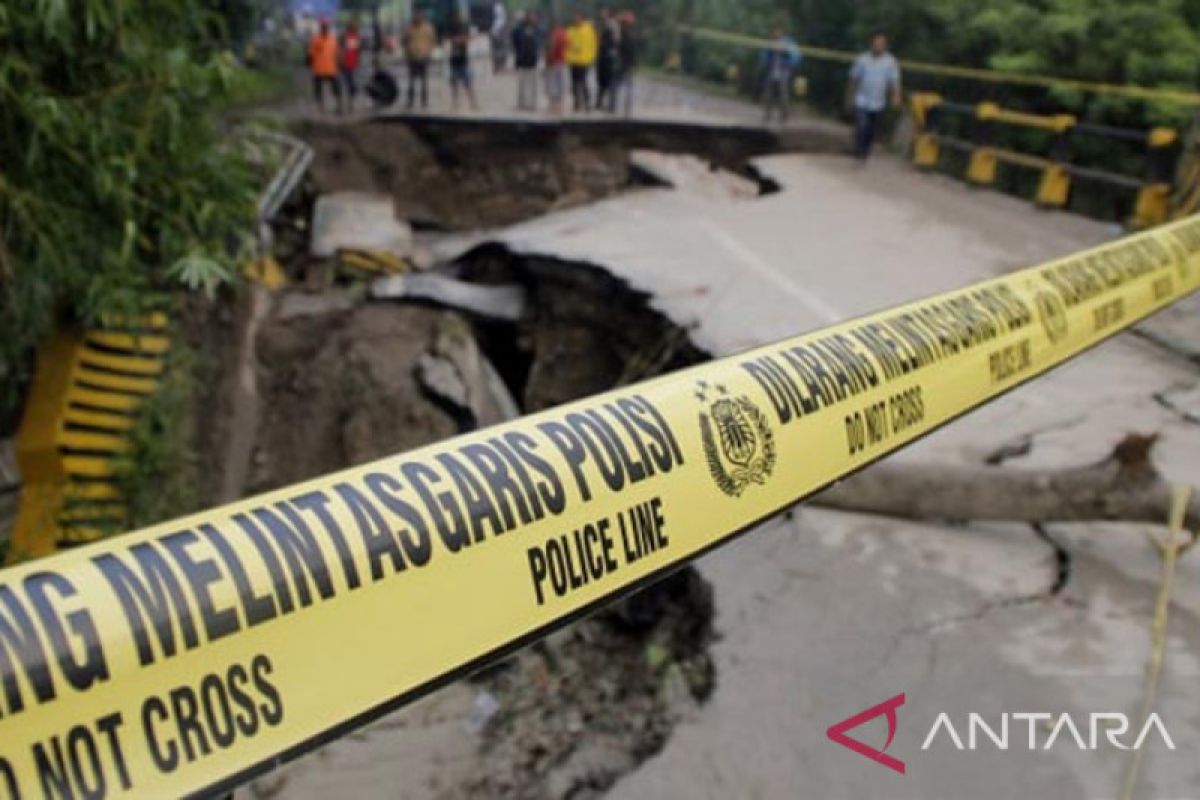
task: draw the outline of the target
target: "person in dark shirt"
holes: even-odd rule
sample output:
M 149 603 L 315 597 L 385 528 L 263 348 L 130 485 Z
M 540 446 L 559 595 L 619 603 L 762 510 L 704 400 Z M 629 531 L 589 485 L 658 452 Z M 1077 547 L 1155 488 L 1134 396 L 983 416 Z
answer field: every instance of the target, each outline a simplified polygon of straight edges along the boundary
M 618 18 L 620 28 L 618 77 L 616 93 L 621 97 L 621 103 L 625 116 L 631 116 L 634 99 L 634 75 L 639 59 L 639 44 L 636 26 L 636 17 L 632 11 L 623 11 Z
M 530 11 L 525 13 L 520 21 L 513 29 L 512 38 L 515 65 L 518 81 L 518 94 L 517 105 L 519 110 L 536 111 L 537 107 L 538 84 L 537 71 L 539 64 L 541 46 L 537 15 Z
M 615 18 L 611 6 L 604 6 L 601 10 L 601 19 L 598 56 L 596 64 L 598 92 L 596 102 L 596 108 L 615 113 L 616 103 L 616 83 L 619 60 L 620 36 L 620 27 Z
M 761 57 L 763 76 L 762 101 L 764 110 L 764 123 L 770 124 L 773 118 L 778 118 L 780 125 L 788 121 L 795 74 L 801 62 L 802 55 L 794 38 L 787 34 L 782 27 L 776 27 L 773 33 L 772 42 L 769 48 L 764 50 Z
M 456 12 L 448 25 L 446 38 L 449 43 L 450 51 L 449 61 L 452 96 L 452 111 L 458 111 L 460 90 L 465 91 L 471 110 L 478 110 L 479 108 L 473 85 L 469 53 L 470 33 L 468 26 L 460 13 Z

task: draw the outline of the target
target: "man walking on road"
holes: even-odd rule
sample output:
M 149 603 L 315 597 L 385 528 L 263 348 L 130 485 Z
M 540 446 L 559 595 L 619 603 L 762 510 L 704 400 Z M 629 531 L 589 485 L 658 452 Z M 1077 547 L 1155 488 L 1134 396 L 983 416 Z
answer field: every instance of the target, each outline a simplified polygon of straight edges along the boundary
M 893 107 L 899 107 L 901 103 L 901 75 L 897 61 L 888 50 L 888 40 L 886 34 L 878 33 L 873 36 L 869 51 L 859 54 L 851 68 L 846 96 L 847 107 L 853 111 L 855 122 L 855 135 L 854 148 L 856 157 L 865 162 L 869 156 L 880 125 L 881 118 L 890 101 Z
M 428 76 L 429 66 L 437 41 L 437 35 L 433 25 L 429 22 L 422 10 L 417 10 L 404 34 L 403 47 L 407 62 L 409 77 L 407 97 L 407 110 L 413 110 L 419 88 L 420 103 L 423 110 L 428 108 Z
M 764 73 L 763 91 L 764 123 L 770 124 L 773 117 L 777 116 L 781 124 L 786 123 L 789 117 L 793 77 L 802 57 L 795 40 L 784 32 L 783 28 L 776 28 L 772 37 L 772 46 L 763 52 L 762 61 Z
M 325 111 L 324 100 L 324 87 L 329 85 L 335 98 L 337 114 L 343 113 L 342 94 L 338 79 L 338 43 L 327 20 L 321 19 L 318 31 L 309 42 L 308 61 L 313 81 L 313 88 L 316 101 L 321 111 Z
M 570 69 L 574 110 L 578 112 L 587 112 L 591 106 L 590 90 L 588 84 L 589 71 L 596 61 L 598 49 L 598 41 L 595 27 L 591 21 L 579 13 L 567 33 L 566 61 Z
M 540 59 L 540 37 L 537 16 L 533 11 L 527 11 L 512 32 L 515 67 L 517 71 L 518 87 L 518 98 L 517 105 L 519 110 L 536 111 L 537 107 L 538 85 L 537 71 Z

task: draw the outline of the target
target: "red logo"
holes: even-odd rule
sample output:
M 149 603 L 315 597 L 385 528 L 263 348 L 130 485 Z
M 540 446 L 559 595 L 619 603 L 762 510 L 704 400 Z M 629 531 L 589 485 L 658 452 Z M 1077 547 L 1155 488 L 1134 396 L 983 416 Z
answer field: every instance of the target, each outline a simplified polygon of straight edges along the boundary
M 904 762 L 885 753 L 893 741 L 897 728 L 897 714 L 896 709 L 905 704 L 905 694 L 902 693 L 882 703 L 852 716 L 828 728 L 827 736 L 830 740 L 897 772 L 904 774 L 906 769 Z M 847 732 L 881 716 L 885 714 L 888 725 L 888 738 L 881 751 L 877 750 L 856 739 L 846 736 Z

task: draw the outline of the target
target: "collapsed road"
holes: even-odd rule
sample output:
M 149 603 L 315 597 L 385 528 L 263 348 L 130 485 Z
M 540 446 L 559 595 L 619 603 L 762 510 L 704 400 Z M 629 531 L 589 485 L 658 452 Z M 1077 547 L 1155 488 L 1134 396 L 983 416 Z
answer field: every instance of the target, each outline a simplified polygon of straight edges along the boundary
M 536 410 L 897 302 L 1016 268 L 1111 237 L 1108 225 L 1034 211 L 1018 200 L 974 193 L 946 179 L 913 177 L 903 165 L 883 159 L 862 170 L 821 154 L 744 155 L 724 162 L 650 154 L 623 147 L 566 159 L 593 165 L 564 179 L 553 164 L 526 172 L 514 148 L 502 178 L 473 185 L 434 153 L 422 166 L 444 197 L 405 208 L 402 175 L 423 151 L 390 122 L 389 135 L 363 148 L 352 126 L 316 135 L 315 187 L 390 193 L 418 228 L 416 246 L 443 277 L 484 286 L 521 286 L 530 308 L 517 322 L 410 302 L 364 302 L 362 294 L 331 288 L 319 262 L 298 265 L 306 285 L 273 300 L 261 317 L 251 365 L 261 402 L 238 493 L 251 493 L 502 420 L 515 409 Z M 1024 525 L 915 522 L 807 509 L 780 519 L 645 597 L 577 626 L 468 683 L 456 685 L 250 785 L 251 796 L 315 797 L 366 786 L 401 785 L 408 796 L 627 796 L 781 794 L 798 784 L 829 796 L 880 793 L 883 778 L 868 771 L 822 769 L 825 727 L 868 704 L 881 685 L 948 698 L 970 694 L 981 707 L 1011 703 L 1083 714 L 1097 706 L 1130 708 L 1139 696 L 1158 555 L 1125 525 L 1055 525 L 1039 532 Z M 1102 461 L 1130 430 L 1158 434 L 1157 465 L 1169 480 L 1200 483 L 1190 405 L 1198 381 L 1194 364 L 1177 352 L 1125 335 L 1082 359 L 925 440 L 894 461 L 978 465 L 1005 451 L 1001 469 L 1078 467 Z M 979 754 L 962 780 L 1059 787 L 1064 796 L 1093 796 L 1116 784 L 1121 766 L 1088 753 Z M 1182 563 L 1177 606 L 1186 623 L 1171 640 L 1163 691 L 1168 706 L 1183 703 L 1200 664 L 1194 559 Z M 219 415 L 203 434 L 208 475 L 223 477 L 232 414 Z M 1149 770 L 1154 786 L 1185 786 L 1197 779 L 1175 760 Z M 1187 341 L 1192 315 L 1147 323 L 1144 334 Z M 237 336 L 202 320 L 194 335 L 239 357 Z M 915 772 L 889 796 L 932 797 L 942 790 Z M 214 408 L 236 404 L 233 373 L 213 382 Z M 1197 736 L 1195 720 L 1172 714 L 1166 720 L 1176 738 Z M 304 228 L 284 226 L 276 240 L 303 254 Z M 539 201 L 513 210 L 509 186 L 530 187 Z M 932 721 L 933 706 L 911 705 L 915 728 Z M 933 751 L 922 762 L 951 770 L 948 753 Z M 969 677 L 985 668 L 995 678 L 982 689 Z M 470 192 L 471 203 L 455 202 L 456 186 Z

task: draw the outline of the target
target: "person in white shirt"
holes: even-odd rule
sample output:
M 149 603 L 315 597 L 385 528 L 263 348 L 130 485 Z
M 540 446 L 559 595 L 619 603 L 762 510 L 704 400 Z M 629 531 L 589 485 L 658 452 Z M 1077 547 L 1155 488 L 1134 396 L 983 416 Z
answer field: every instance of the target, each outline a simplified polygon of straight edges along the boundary
M 509 45 L 509 28 L 507 12 L 503 2 L 496 1 L 493 6 L 492 23 L 489 33 L 494 74 L 503 72 L 507 65 Z
M 870 49 L 857 57 L 851 68 L 846 96 L 847 108 L 853 112 L 855 121 L 855 133 L 854 148 L 856 157 L 865 161 L 869 156 L 878 131 L 881 118 L 890 101 L 893 107 L 899 107 L 901 100 L 901 76 L 898 63 L 888 50 L 888 40 L 886 34 L 878 33 L 872 37 Z

